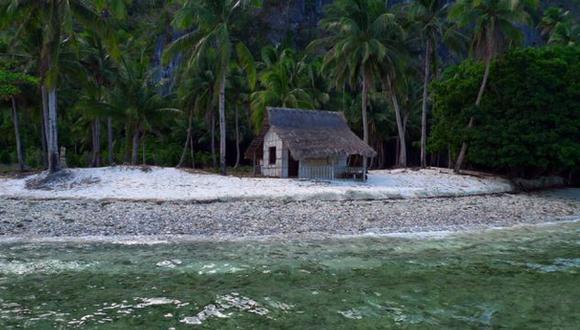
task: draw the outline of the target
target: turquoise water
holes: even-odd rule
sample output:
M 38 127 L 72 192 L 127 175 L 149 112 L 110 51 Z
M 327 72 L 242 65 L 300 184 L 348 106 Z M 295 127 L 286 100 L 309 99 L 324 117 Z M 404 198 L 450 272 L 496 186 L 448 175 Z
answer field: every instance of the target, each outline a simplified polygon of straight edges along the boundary
M 247 329 L 295 328 L 302 329 L 438 329 L 442 328 L 473 329 L 499 328 L 580 329 L 580 222 L 573 223 L 427 238 L 372 237 L 315 241 L 220 243 L 183 243 L 150 245 L 59 243 L 0 244 L 0 328 L 62 329 L 75 328 L 98 329 L 168 329 L 172 328 Z

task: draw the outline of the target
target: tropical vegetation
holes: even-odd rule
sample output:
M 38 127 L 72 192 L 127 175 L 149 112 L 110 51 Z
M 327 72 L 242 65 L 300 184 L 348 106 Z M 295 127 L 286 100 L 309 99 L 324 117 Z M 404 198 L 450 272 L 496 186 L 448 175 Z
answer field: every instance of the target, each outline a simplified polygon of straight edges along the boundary
M 392 2 L 381 0 L 328 0 L 322 11 L 317 2 L 303 0 L 287 4 L 271 0 L 90 0 L 0 0 L 0 165 L 0 169 L 59 171 L 65 158 L 68 166 L 93 167 L 120 164 L 172 166 L 214 169 L 225 175 L 227 168 L 252 164 L 242 158 L 245 149 L 261 130 L 266 106 L 342 111 L 355 132 L 378 152 L 378 157 L 363 160 L 370 168 L 448 166 L 458 171 L 467 168 L 489 170 L 517 176 L 534 176 L 550 174 L 578 175 L 580 101 L 577 62 L 580 37 L 579 5 L 572 0 L 555 2 L 552 8 L 533 0 L 421 0 Z

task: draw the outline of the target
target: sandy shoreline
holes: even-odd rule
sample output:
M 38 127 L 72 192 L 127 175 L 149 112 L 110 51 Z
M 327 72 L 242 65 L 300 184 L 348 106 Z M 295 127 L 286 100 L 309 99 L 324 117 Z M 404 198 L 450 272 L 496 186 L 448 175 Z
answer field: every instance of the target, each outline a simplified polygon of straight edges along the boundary
M 47 180 L 46 172 L 24 178 L 0 178 L 0 198 L 69 199 L 140 201 L 164 201 L 209 203 L 214 202 L 233 202 L 267 200 L 294 201 L 325 200 L 379 200 L 412 198 L 453 197 L 513 192 L 514 187 L 508 180 L 491 176 L 479 177 L 468 175 L 456 175 L 446 169 L 434 168 L 419 170 L 379 170 L 369 172 L 369 181 L 363 182 L 348 180 L 321 181 L 286 179 L 222 176 L 206 173 L 191 173 L 180 169 L 151 167 L 145 168 L 121 166 L 117 167 L 68 169 Z
M 205 204 L 182 202 L 150 202 L 67 200 L 39 200 L 11 198 L 0 198 L 0 241 L 39 240 L 69 241 L 76 239 L 94 241 L 118 238 L 138 238 L 139 244 L 183 240 L 217 240 L 224 241 L 269 239 L 278 237 L 288 239 L 309 237 L 314 238 L 415 233 L 457 232 L 575 220 L 580 218 L 580 202 L 576 199 L 566 198 L 545 193 L 530 194 L 506 194 L 466 197 L 371 201 L 243 201 Z

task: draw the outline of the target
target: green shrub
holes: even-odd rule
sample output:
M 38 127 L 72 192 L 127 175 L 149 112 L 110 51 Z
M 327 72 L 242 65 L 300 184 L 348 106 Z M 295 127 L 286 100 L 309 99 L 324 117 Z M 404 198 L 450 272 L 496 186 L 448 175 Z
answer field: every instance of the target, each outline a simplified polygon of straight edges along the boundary
M 496 60 L 492 65 L 489 83 L 484 95 L 482 105 L 478 108 L 473 106 L 483 73 L 483 68 L 481 64 L 468 61 L 447 70 L 440 81 L 433 83 L 434 113 L 435 123 L 430 143 L 433 150 L 442 150 L 450 144 L 456 152 L 464 138 L 469 144 L 468 160 L 477 167 L 508 172 L 514 175 L 531 176 L 562 173 L 580 166 L 580 62 L 580 47 L 544 47 L 514 50 Z M 471 115 L 475 116 L 475 126 L 471 129 L 465 129 Z

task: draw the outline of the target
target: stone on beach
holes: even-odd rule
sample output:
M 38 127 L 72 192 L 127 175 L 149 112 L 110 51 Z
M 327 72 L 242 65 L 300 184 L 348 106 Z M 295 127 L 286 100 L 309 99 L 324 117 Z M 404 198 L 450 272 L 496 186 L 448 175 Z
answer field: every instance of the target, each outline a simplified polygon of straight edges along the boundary
M 548 193 L 514 195 L 510 194 L 447 198 L 370 201 L 309 201 L 291 202 L 275 200 L 265 201 L 241 201 L 218 203 L 110 201 L 106 203 L 88 200 L 40 200 L 0 198 L 0 210 L 4 211 L 0 216 L 0 237 L 78 237 L 149 236 L 151 241 L 164 241 L 166 236 L 177 236 L 188 235 L 210 239 L 239 239 L 265 236 L 342 235 L 381 234 L 407 232 L 454 231 L 539 223 L 580 218 L 580 204 L 578 200 Z M 159 262 L 158 267 L 179 267 L 179 261 L 170 259 Z

